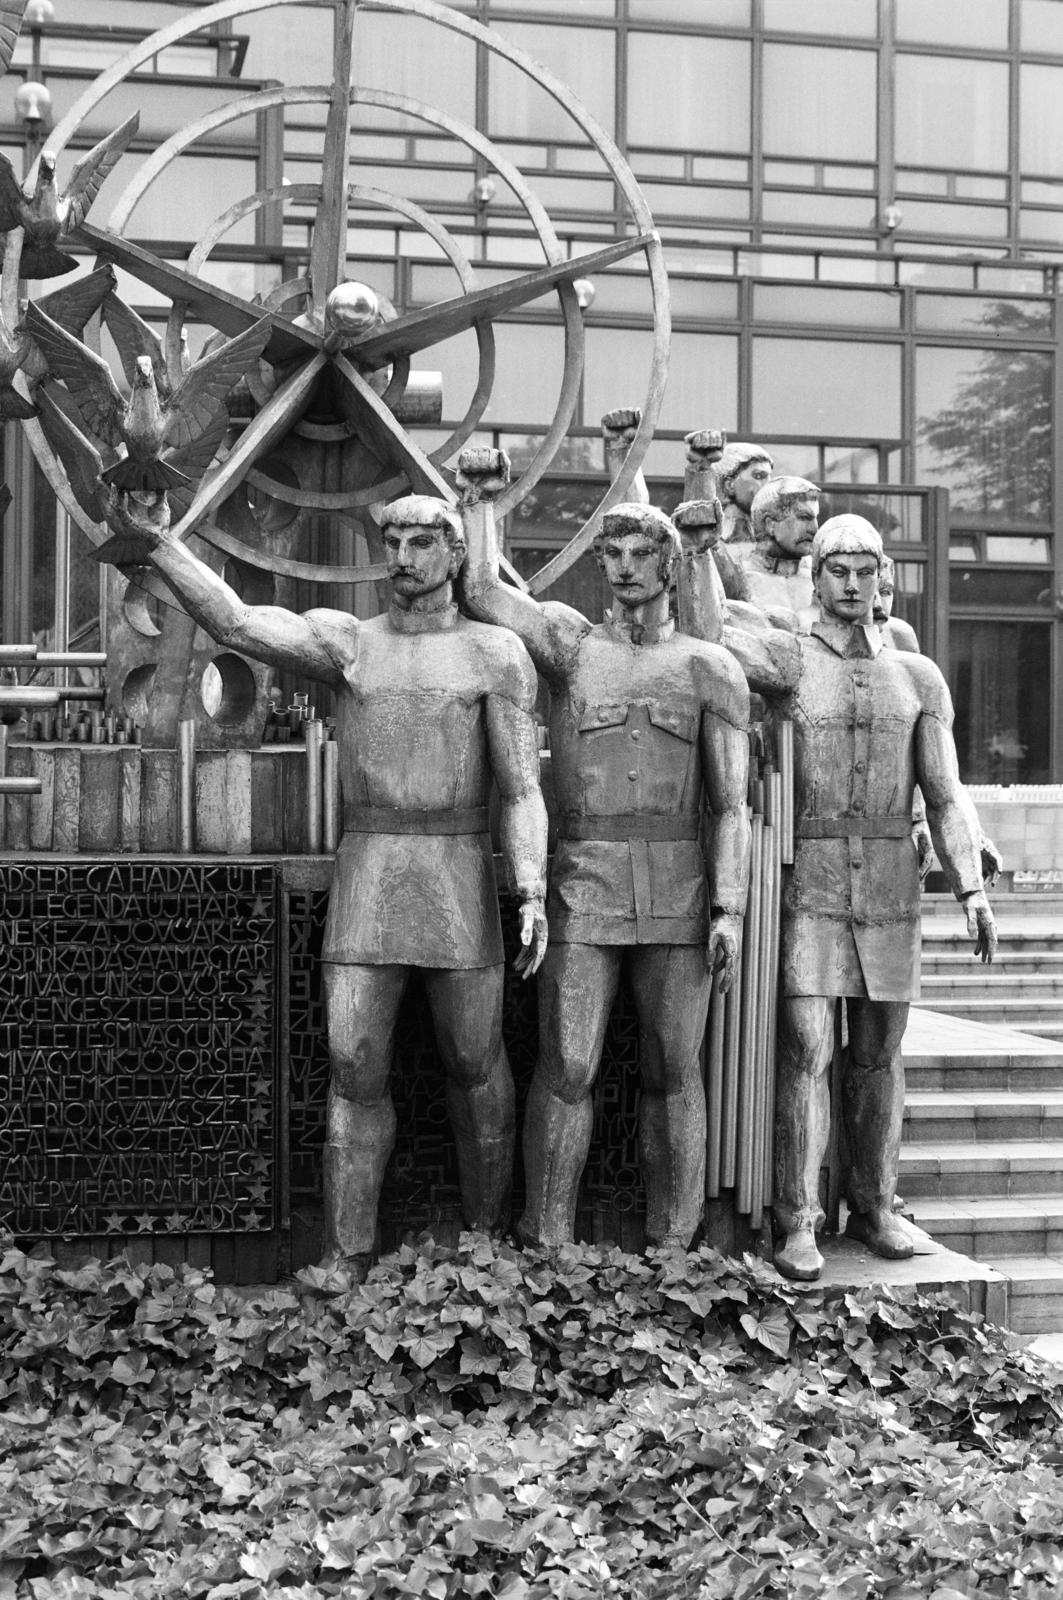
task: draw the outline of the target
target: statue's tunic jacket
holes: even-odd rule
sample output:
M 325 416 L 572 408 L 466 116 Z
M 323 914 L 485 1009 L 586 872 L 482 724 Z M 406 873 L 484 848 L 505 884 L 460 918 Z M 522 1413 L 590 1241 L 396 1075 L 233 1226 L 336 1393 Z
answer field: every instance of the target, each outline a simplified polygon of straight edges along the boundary
M 782 988 L 787 995 L 855 995 L 885 1002 L 918 999 L 920 942 L 918 853 L 911 837 L 917 723 L 926 716 L 951 726 L 951 704 L 939 671 L 927 658 L 883 649 L 877 629 L 815 623 L 810 634 L 793 640 L 800 651 L 800 673 L 790 704 L 795 740 L 795 860 L 783 897 Z
M 742 547 L 742 567 L 748 581 L 752 602 L 766 611 L 770 608 L 797 613 L 808 610 L 813 606 L 814 598 L 810 560 L 806 557 L 800 559 L 768 555 L 761 544 Z
M 344 676 L 337 693 L 337 728 L 345 829 L 337 855 L 321 958 L 326 962 L 405 965 L 441 969 L 470 969 L 502 962 L 503 952 L 492 851 L 485 815 L 492 780 L 484 700 L 489 690 L 531 710 L 535 672 L 521 642 L 510 632 L 468 620 L 452 608 L 435 621 L 406 628 L 394 607 L 389 613 L 358 625 L 353 635 L 342 619 L 330 628 L 327 613 L 315 613 L 315 631 Z
M 635 644 L 630 630 L 611 619 L 583 634 L 574 668 L 552 687 L 550 730 L 553 774 L 559 814 L 558 841 L 551 872 L 547 910 L 552 942 L 606 945 L 697 944 L 708 936 L 710 888 L 714 904 L 743 905 L 744 887 L 707 883 L 706 865 L 699 838 L 703 794 L 702 719 L 716 717 L 744 730 L 748 715 L 748 695 L 740 672 L 726 650 L 679 635 L 670 621 Z

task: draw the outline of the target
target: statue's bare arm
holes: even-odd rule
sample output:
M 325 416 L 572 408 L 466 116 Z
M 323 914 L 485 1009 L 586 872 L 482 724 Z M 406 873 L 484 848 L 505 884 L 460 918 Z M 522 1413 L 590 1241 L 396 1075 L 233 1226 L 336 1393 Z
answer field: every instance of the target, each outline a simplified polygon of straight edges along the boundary
M 611 484 L 616 483 L 642 420 L 642 412 L 637 408 L 619 408 L 608 412 L 601 417 L 601 424 L 603 435 L 605 463 Z M 644 475 L 639 467 L 628 489 L 626 499 L 629 503 L 650 504 L 650 497 Z
M 993 960 L 997 941 L 994 920 L 982 882 L 980 843 L 981 833 L 975 809 L 960 780 L 951 728 L 951 705 L 943 683 L 939 686 L 944 698 L 944 708 L 924 711 L 915 728 L 915 774 L 925 801 L 927 820 L 936 853 L 953 891 L 966 910 L 969 934 L 976 939 L 975 955 L 988 962 Z
M 462 507 L 467 553 L 461 576 L 463 601 L 468 612 L 476 619 L 511 629 L 521 639 L 537 668 L 553 681 L 566 677 L 574 665 L 582 638 L 592 626 L 577 610 L 558 603 L 542 602 L 500 580 L 498 539 L 493 502 L 508 480 L 509 463 L 503 451 L 469 448 L 459 456 L 458 483 L 464 494 Z
M 521 903 L 520 924 L 522 951 L 515 964 L 523 977 L 530 977 L 538 969 L 545 953 L 547 938 L 545 907 L 547 851 L 547 814 L 540 787 L 538 746 L 532 709 L 535 697 L 534 670 L 522 650 L 523 665 L 516 668 L 522 680 L 518 694 L 490 693 L 486 700 L 486 720 L 491 763 L 501 802 L 500 828 L 502 852 Z
M 302 616 L 279 607 L 246 605 L 229 585 L 179 541 L 160 540 L 148 558 L 191 617 L 221 644 L 259 660 L 327 682 L 339 681 L 342 673 L 313 623 L 313 613 Z M 353 633 L 358 626 L 353 618 L 343 618 Z
M 749 884 L 751 831 L 746 803 L 747 795 L 749 746 L 746 729 L 749 709 L 748 690 L 735 663 L 720 651 L 712 688 L 701 717 L 701 756 L 708 809 L 707 850 L 711 916 L 706 958 L 709 971 L 719 971 L 721 991 L 730 987 L 735 975 Z

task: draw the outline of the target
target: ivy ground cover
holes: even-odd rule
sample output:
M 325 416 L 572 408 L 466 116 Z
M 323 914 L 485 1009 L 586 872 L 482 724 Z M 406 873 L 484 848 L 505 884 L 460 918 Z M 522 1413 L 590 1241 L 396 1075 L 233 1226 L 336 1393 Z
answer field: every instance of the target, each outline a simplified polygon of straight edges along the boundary
M 392 1255 L 359 1287 L 309 1271 L 296 1290 L 223 1290 L 201 1272 L 111 1262 L 62 1271 L 49 1258 L 8 1248 L 0 1260 L 0 1600 L 184 1596 L 197 1600 L 283 1600 L 490 1597 L 500 1600 L 748 1600 L 752 1597 L 1057 1597 L 1063 1589 L 1063 1392 L 1053 1372 L 943 1301 L 882 1290 L 798 1292 L 752 1261 L 728 1262 L 711 1251 L 633 1256 L 576 1246 L 547 1259 L 467 1234 L 456 1249 L 427 1244 Z

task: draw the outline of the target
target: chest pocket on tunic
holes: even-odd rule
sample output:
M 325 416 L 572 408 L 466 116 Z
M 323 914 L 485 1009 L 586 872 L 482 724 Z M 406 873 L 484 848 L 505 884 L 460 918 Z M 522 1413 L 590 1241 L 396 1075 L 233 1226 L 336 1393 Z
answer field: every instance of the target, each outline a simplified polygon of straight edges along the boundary
M 688 744 L 693 742 L 697 736 L 700 718 L 697 714 L 650 704 L 647 708 L 650 723 L 656 728 L 674 736 Z
M 625 704 L 602 704 L 585 708 L 579 718 L 578 729 L 580 734 L 624 726 L 627 722 L 630 708 Z

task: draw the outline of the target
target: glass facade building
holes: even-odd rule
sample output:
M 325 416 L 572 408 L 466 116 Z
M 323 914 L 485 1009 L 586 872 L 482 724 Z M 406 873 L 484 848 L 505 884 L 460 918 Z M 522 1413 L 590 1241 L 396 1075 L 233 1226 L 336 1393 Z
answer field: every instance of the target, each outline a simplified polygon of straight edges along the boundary
M 452 7 L 488 24 L 563 79 L 621 148 L 642 186 L 665 246 L 674 324 L 668 392 L 646 467 L 653 495 L 667 505 L 681 490 L 684 433 L 709 426 L 766 445 L 780 469 L 822 484 L 830 510 L 851 506 L 875 515 L 898 562 L 898 605 L 951 678 L 963 777 L 978 783 L 1063 782 L 1063 509 L 1060 504 L 1060 329 L 1057 280 L 1063 268 L 1063 0 L 474 0 Z M 351 216 L 348 270 L 405 310 L 457 292 L 441 247 L 371 193 L 399 195 L 437 217 L 486 283 L 541 264 L 542 256 L 519 198 L 450 129 L 380 105 L 355 104 L 352 179 L 366 194 Z M 356 42 L 355 79 L 425 102 L 488 137 L 524 174 L 574 256 L 611 239 L 627 218 L 615 186 L 553 99 L 503 60 L 412 15 L 367 11 Z M 238 222 L 211 256 L 211 277 L 242 294 L 263 293 L 305 270 L 312 207 L 298 188 L 320 181 L 322 112 L 307 103 L 228 122 L 182 157 L 165 189 L 149 189 L 124 230 L 178 261 L 208 222 L 245 193 L 287 179 L 292 198 Z M 329 60 L 333 8 L 313 5 L 261 11 L 163 51 L 101 105 L 96 138 L 138 105 L 141 135 L 101 194 L 92 218 L 107 223 L 109 203 L 163 138 L 244 85 L 322 83 Z M 568 537 L 601 493 L 600 414 L 642 399 L 651 350 L 649 281 L 637 257 L 597 278 L 584 316 L 588 351 L 576 425 L 548 477 L 513 517 L 507 533 L 515 563 L 531 571 Z M 8 428 L 4 472 L 16 498 L 4 527 L 3 639 L 87 639 L 101 616 L 99 572 L 67 528 L 21 438 Z M 32 154 L 13 96 L 23 77 L 43 77 L 57 117 L 129 43 L 194 7 L 146 0 L 55 0 L 56 19 L 37 39 L 26 29 L 0 93 L 0 144 L 18 167 Z M 564 357 L 556 306 L 544 300 L 499 325 L 496 383 L 477 438 L 526 460 L 552 416 Z M 476 339 L 463 335 L 430 353 L 443 378 L 444 423 L 459 421 L 477 382 Z M 551 592 L 593 610 L 601 603 L 598 575 L 585 558 Z M 161 314 L 144 287 L 125 280 L 121 293 L 148 317 Z

